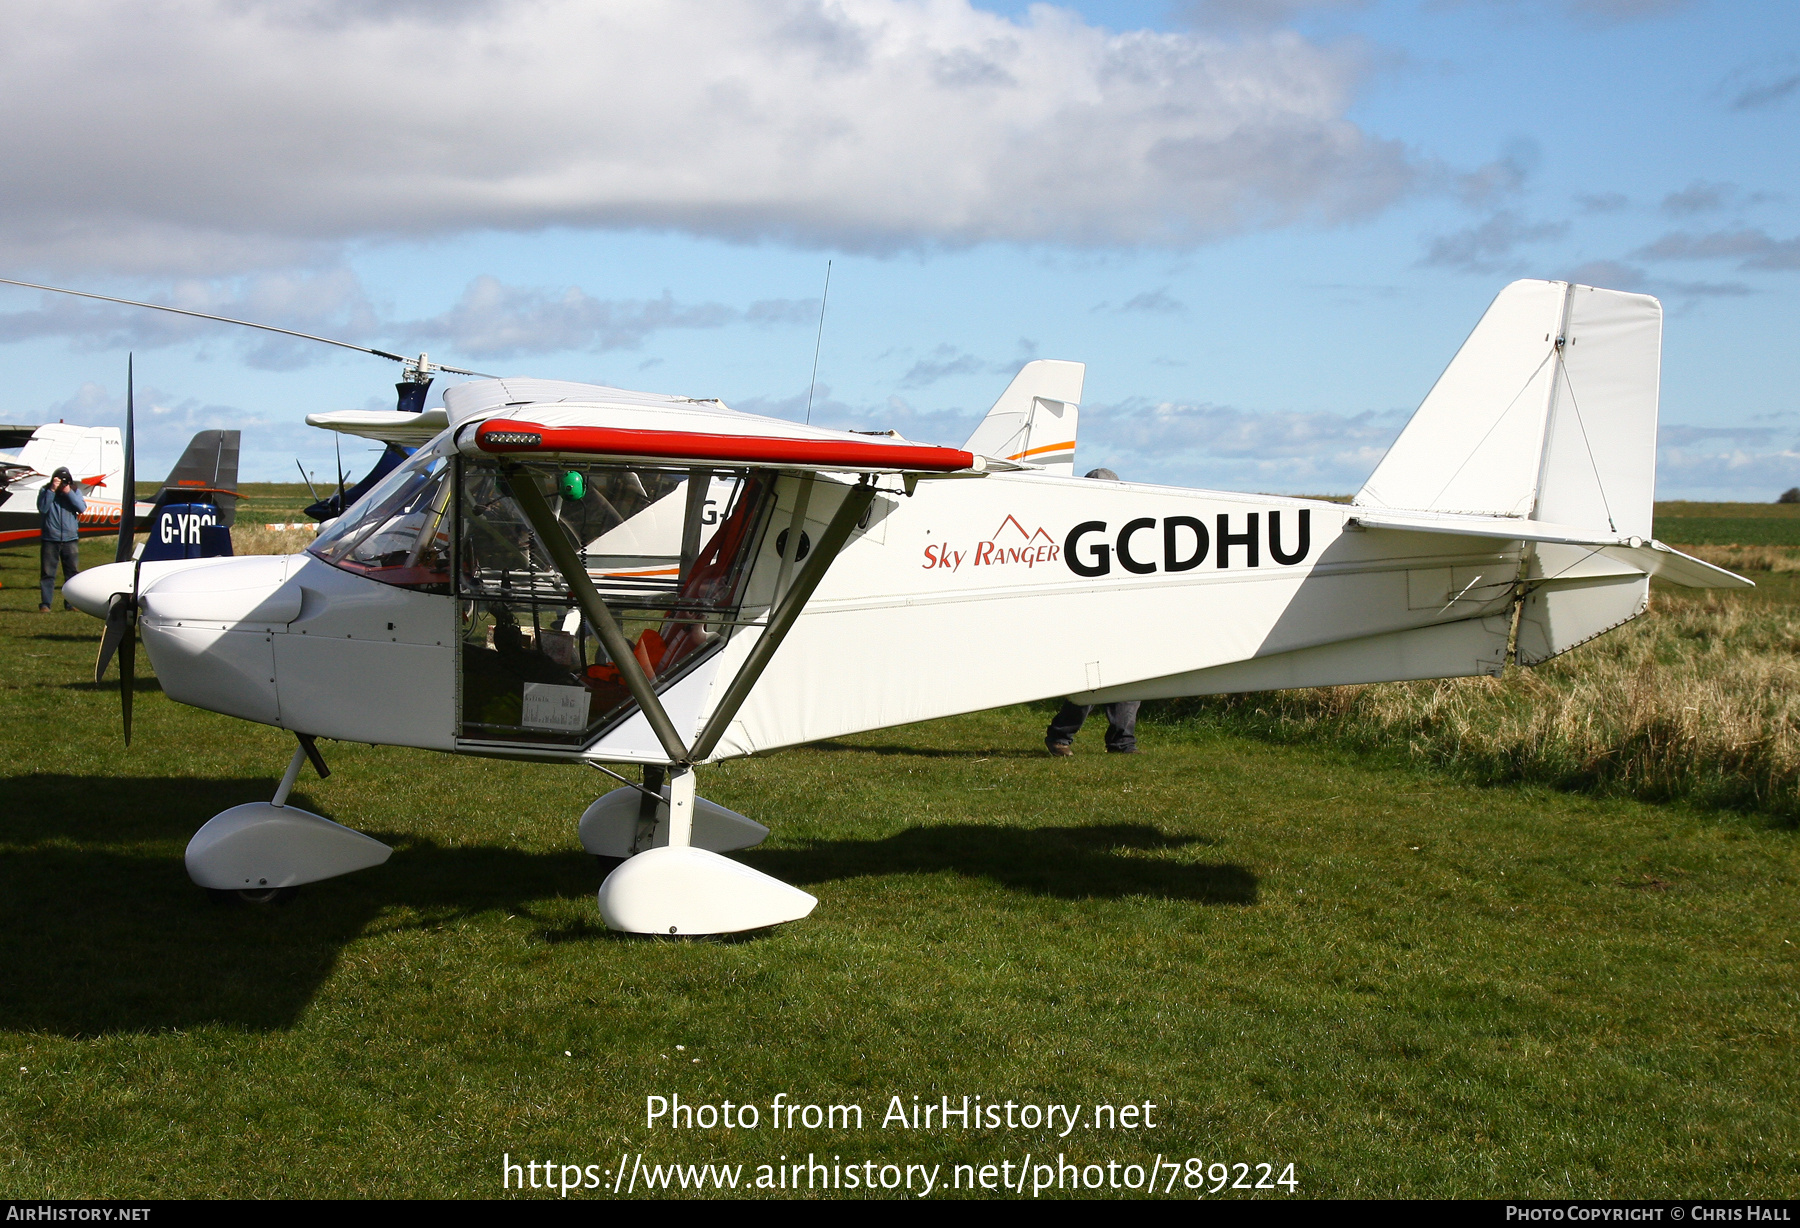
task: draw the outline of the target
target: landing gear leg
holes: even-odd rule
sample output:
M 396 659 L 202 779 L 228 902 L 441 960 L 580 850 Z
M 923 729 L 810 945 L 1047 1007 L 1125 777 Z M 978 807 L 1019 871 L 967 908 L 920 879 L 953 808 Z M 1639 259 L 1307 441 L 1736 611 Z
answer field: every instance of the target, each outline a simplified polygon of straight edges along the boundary
M 637 853 L 613 871 L 599 889 L 600 912 L 609 928 L 630 933 L 681 936 L 714 935 L 760 929 L 806 917 L 818 901 L 807 893 L 692 843 L 696 805 L 695 774 L 691 767 L 676 764 L 668 771 L 668 845 Z
M 661 766 L 650 765 L 643 769 L 643 788 L 649 792 L 638 795 L 638 814 L 635 836 L 631 848 L 632 855 L 642 852 L 654 846 L 661 807 L 651 795 L 660 795 L 664 790 L 667 773 Z

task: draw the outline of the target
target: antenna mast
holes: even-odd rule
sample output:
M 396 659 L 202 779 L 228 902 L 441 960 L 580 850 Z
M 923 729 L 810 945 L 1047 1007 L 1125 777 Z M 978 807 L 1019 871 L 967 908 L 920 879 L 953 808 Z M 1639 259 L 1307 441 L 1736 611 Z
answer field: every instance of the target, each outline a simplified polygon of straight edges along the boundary
M 810 414 L 816 382 L 823 327 L 828 296 L 832 261 L 828 260 L 824 289 L 821 302 L 821 310 L 817 336 L 815 344 L 815 356 L 809 390 L 805 423 L 810 426 Z

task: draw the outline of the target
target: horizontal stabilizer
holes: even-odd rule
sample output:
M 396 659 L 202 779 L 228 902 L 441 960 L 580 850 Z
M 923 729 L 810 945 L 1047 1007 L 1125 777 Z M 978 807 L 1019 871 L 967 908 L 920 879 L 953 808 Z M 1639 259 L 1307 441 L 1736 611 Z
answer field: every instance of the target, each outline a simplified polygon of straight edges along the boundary
M 1517 541 L 1591 547 L 1597 553 L 1651 575 L 1688 587 L 1711 588 L 1755 587 L 1748 579 L 1688 555 L 1656 541 L 1528 519 L 1458 515 L 1439 513 L 1375 511 L 1360 509 L 1349 524 L 1362 528 L 1470 536 L 1502 541 Z

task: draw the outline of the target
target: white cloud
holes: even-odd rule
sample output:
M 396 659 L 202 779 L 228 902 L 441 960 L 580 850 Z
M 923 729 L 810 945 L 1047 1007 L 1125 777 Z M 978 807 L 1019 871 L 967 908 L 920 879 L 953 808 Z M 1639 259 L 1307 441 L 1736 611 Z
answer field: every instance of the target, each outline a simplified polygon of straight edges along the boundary
M 1410 411 L 1365 412 L 1352 415 L 1327 412 L 1249 412 L 1224 405 L 1136 401 L 1082 407 L 1077 463 L 1083 470 L 1104 464 L 1127 479 L 1223 489 L 1285 493 L 1349 493 L 1359 488 L 1410 416 Z
M 680 304 L 666 291 L 659 299 L 599 301 L 575 286 L 556 291 L 539 288 L 507 286 L 489 275 L 473 280 L 456 306 L 432 318 L 395 325 L 387 333 L 406 337 L 413 344 L 445 342 L 457 356 L 478 360 L 571 350 L 599 352 L 638 348 L 652 333 L 670 329 L 707 329 L 742 323 L 767 326 L 810 322 L 818 314 L 817 300 L 762 300 L 742 310 L 719 303 Z
M 1657 498 L 1766 502 L 1800 482 L 1800 441 L 1792 428 L 1744 427 L 1706 428 L 1667 423 L 1659 429 Z
M 1489 207 L 1502 199 L 1518 195 L 1532 172 L 1542 159 L 1541 149 L 1535 141 L 1522 138 L 1511 141 L 1501 156 L 1467 173 L 1453 176 L 1454 190 L 1464 204 L 1477 208 Z
M 1190 20 L 1203 27 L 1248 28 L 1267 28 L 1285 24 L 1315 12 L 1354 11 L 1368 8 L 1371 0 L 1189 0 L 1181 8 Z
M 1629 206 L 1631 200 L 1623 194 L 1616 192 L 1604 192 L 1606 193 L 1584 194 L 1576 197 L 1577 202 L 1584 211 L 1592 213 L 1609 213 L 1621 211 Z
M 1398 143 L 1373 139 L 1344 117 L 1364 68 L 1353 47 L 1322 47 L 1293 34 L 1110 33 L 1046 5 L 1017 22 L 949 0 L 689 0 L 653 5 L 598 5 L 579 0 L 483 0 L 447 5 L 228 0 L 148 5 L 132 0 L 14 0 L 0 25 L 0 150 L 9 207 L 0 223 L 0 262 L 21 266 L 210 274 L 324 259 L 343 241 L 555 226 L 660 229 L 749 241 L 769 239 L 870 250 L 997 241 L 1188 245 L 1253 227 L 1366 215 L 1404 192 L 1412 174 Z
M 1178 314 L 1186 310 L 1185 304 L 1169 295 L 1165 286 L 1154 290 L 1141 292 L 1124 302 L 1118 309 L 1122 313 L 1140 312 L 1158 314 Z
M 1682 190 L 1666 195 L 1661 206 L 1665 212 L 1679 216 L 1687 216 L 1721 209 L 1736 196 L 1736 186 L 1728 183 L 1717 183 L 1695 180 Z
M 1523 244 L 1559 238 L 1569 229 L 1566 222 L 1529 222 L 1513 210 L 1502 210 L 1480 225 L 1434 238 L 1422 263 L 1427 266 L 1446 266 L 1467 272 L 1489 274 L 1502 271 L 1512 265 L 1515 248 Z
M 1754 293 L 1751 287 L 1739 282 L 1682 281 L 1652 277 L 1643 269 L 1616 260 L 1600 259 L 1586 262 L 1561 275 L 1563 279 L 1580 284 L 1614 289 L 1649 293 L 1665 299 L 1673 298 L 1683 300 L 1684 307 L 1704 298 L 1740 297 Z
M 929 356 L 916 361 L 901 378 L 898 387 L 911 390 L 921 389 L 948 377 L 989 371 L 991 365 L 987 360 L 963 351 L 945 342 L 936 347 Z
M 1740 270 L 1785 270 L 1800 269 L 1800 237 L 1778 240 L 1762 229 L 1744 227 L 1735 230 L 1698 234 L 1686 232 L 1670 232 L 1634 253 L 1640 258 L 1654 260 L 1738 260 Z

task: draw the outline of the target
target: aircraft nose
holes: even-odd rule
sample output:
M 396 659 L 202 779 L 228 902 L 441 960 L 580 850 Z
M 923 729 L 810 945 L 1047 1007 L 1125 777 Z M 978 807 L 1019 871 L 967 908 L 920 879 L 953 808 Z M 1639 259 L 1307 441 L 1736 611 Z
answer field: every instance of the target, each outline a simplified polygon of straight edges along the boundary
M 112 594 L 132 592 L 134 563 L 129 562 L 108 564 L 82 571 L 66 581 L 62 592 L 67 603 L 87 614 L 105 619 Z

